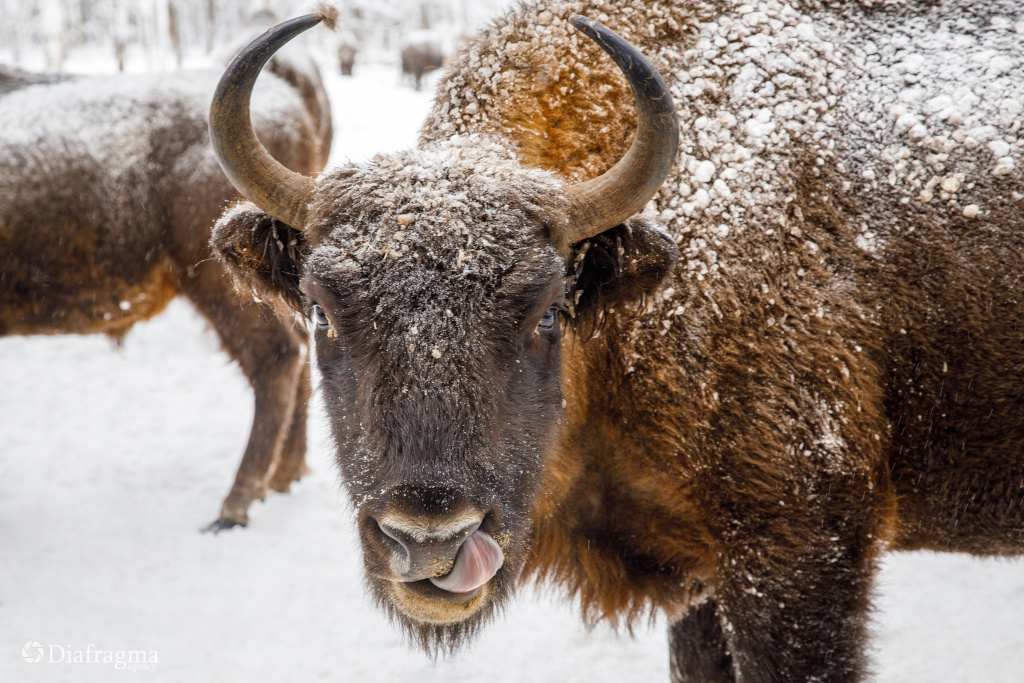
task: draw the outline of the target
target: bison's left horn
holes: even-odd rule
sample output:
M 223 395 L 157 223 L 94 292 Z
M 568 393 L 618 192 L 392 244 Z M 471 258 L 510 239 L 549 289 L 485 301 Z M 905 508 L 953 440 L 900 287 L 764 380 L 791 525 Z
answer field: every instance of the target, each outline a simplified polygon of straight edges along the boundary
M 240 193 L 270 215 L 297 229 L 302 230 L 305 219 L 307 201 L 314 186 L 314 181 L 306 176 L 289 170 L 270 155 L 256 136 L 250 118 L 250 97 L 256 79 L 263 67 L 280 48 L 294 37 L 319 23 L 324 17 L 319 14 L 309 14 L 280 24 L 268 30 L 243 49 L 231 62 L 218 83 L 210 109 L 210 132 L 212 145 L 223 170 Z
M 568 191 L 570 218 L 567 238 L 560 241 L 566 246 L 598 234 L 619 224 L 640 211 L 659 189 L 670 171 L 676 156 L 679 134 L 674 103 L 661 76 L 639 50 L 600 23 L 579 15 L 573 15 L 568 21 L 610 55 L 625 75 L 633 91 L 638 117 L 636 134 L 629 150 L 613 167 L 600 176 L 570 187 Z

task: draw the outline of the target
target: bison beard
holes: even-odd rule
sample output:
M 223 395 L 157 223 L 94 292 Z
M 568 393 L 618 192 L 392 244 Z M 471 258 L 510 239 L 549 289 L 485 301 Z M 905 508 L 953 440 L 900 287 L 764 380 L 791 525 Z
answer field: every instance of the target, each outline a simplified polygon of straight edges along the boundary
M 1024 79 L 987 70 L 961 45 L 978 43 L 1024 60 L 1012 22 L 971 23 L 995 10 L 924 4 L 863 8 L 857 3 L 816 3 L 813 12 L 771 2 L 596 0 L 584 4 L 641 46 L 673 80 L 682 127 L 653 69 L 625 84 L 619 73 L 647 63 L 632 47 L 618 52 L 617 68 L 565 26 L 576 3 L 524 6 L 485 31 L 447 71 L 417 149 L 334 170 L 314 181 L 279 169 L 247 136 L 238 97 L 214 103 L 222 162 L 256 206 L 245 204 L 219 222 L 214 240 L 241 283 L 301 306 L 316 322 L 316 348 L 342 476 L 358 515 L 368 580 L 375 597 L 429 653 L 453 649 L 508 599 L 521 573 L 555 582 L 580 601 L 585 619 L 622 623 L 656 611 L 670 617 L 673 678 L 682 681 L 854 681 L 863 679 L 871 580 L 883 549 L 928 549 L 1009 555 L 1024 552 L 1019 483 L 1022 466 L 1020 287 L 1024 249 L 1020 173 L 1005 139 L 980 147 L 973 135 L 1018 135 L 1008 91 L 1024 101 Z M 431 582 L 457 564 L 461 545 L 478 529 L 497 541 L 505 562 L 477 593 L 447 593 Z M 269 242 L 267 215 L 298 230 L 295 252 L 280 248 L 269 264 L 235 252 Z M 967 98 L 927 61 L 902 62 L 909 40 L 944 69 L 948 57 L 985 88 Z M 607 47 L 617 41 L 587 19 L 572 22 Z M 636 217 L 653 196 L 660 219 Z M 682 135 L 684 155 L 674 165 L 675 135 Z M 258 70 L 249 63 L 238 78 L 250 84 Z

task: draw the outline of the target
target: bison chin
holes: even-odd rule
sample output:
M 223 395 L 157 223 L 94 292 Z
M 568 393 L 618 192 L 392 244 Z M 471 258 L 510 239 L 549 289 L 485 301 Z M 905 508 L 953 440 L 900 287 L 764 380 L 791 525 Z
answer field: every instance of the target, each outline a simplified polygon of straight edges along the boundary
M 429 656 L 436 657 L 440 654 L 451 654 L 471 639 L 490 618 L 501 611 L 514 592 L 514 572 L 507 557 L 505 563 L 489 581 L 463 599 L 460 594 L 448 593 L 429 584 L 428 580 L 407 584 L 368 575 L 369 587 L 375 601 L 401 629 L 406 638 L 421 649 Z

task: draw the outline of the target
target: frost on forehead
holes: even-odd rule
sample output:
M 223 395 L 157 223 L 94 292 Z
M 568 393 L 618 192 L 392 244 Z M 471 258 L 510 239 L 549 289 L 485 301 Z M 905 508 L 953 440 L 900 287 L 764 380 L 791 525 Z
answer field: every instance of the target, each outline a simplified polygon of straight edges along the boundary
M 561 182 L 550 173 L 523 167 L 508 149 L 485 135 L 454 138 L 396 154 L 377 156 L 368 163 L 343 167 L 320 177 L 311 207 L 309 233 L 315 241 L 305 273 L 350 293 L 358 288 L 358 310 L 373 317 L 402 348 L 434 358 L 448 351 L 455 340 L 466 336 L 456 329 L 465 313 L 495 314 L 490 303 L 496 296 L 533 289 L 561 273 L 563 264 L 547 238 L 552 225 L 566 220 Z
M 493 279 L 513 266 L 532 237 L 545 237 L 553 224 L 566 221 L 561 182 L 548 172 L 522 167 L 509 149 L 488 136 L 474 135 L 453 138 L 396 154 L 379 155 L 366 164 L 347 166 L 326 174 L 318 180 L 316 197 L 311 206 L 311 233 L 317 235 L 322 257 L 313 259 L 323 267 L 346 259 L 364 265 L 391 260 L 440 270 L 482 280 Z

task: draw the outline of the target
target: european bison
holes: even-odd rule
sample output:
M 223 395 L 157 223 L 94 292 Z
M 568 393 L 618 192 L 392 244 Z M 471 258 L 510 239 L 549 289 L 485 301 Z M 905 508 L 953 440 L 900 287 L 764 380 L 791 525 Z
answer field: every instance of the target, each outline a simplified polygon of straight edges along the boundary
M 420 41 L 404 46 L 401 51 L 401 62 L 403 74 L 413 78 L 417 92 L 421 89 L 422 79 L 425 73 L 441 67 L 443 63 L 443 56 L 440 46 L 434 41 Z
M 418 147 L 307 178 L 284 170 L 254 143 L 244 100 L 264 55 L 316 21 L 299 20 L 250 48 L 222 82 L 210 122 L 220 158 L 248 202 L 225 214 L 214 230 L 214 248 L 246 289 L 287 303 L 314 321 L 316 354 L 342 476 L 357 514 L 370 590 L 414 639 L 431 652 L 457 647 L 498 609 L 521 575 L 548 578 L 579 599 L 587 620 L 628 621 L 657 611 L 670 618 L 673 677 L 681 681 L 862 681 L 873 573 L 883 549 L 922 549 L 1008 556 L 1024 552 L 1024 190 L 1019 165 L 1024 88 L 1019 10 L 1004 3 L 806 4 L 619 0 L 525 5 L 486 30 L 444 77 Z M 571 11 L 606 21 L 653 60 L 597 23 Z M 296 243 L 294 251 L 273 249 L 276 234 Z M 653 196 L 655 213 L 636 216 Z
M 351 76 L 357 50 L 351 43 L 345 41 L 340 44 L 338 48 L 338 57 L 341 74 L 347 76 Z
M 103 333 L 119 339 L 136 323 L 158 314 L 173 297 L 184 294 L 214 327 L 226 351 L 236 360 L 254 388 L 256 402 L 254 424 L 236 478 L 213 529 L 246 524 L 249 504 L 269 490 L 284 491 L 304 473 L 306 406 L 308 398 L 308 334 L 291 312 L 279 317 L 269 304 L 252 303 L 251 296 L 239 296 L 209 247 L 210 229 L 228 201 L 238 196 L 219 167 L 208 140 L 207 104 L 219 76 L 219 69 L 152 76 L 68 77 L 53 83 L 18 72 L 0 72 L 0 262 L 0 334 Z M 330 111 L 318 77 L 280 59 L 274 68 L 283 78 L 268 77 L 254 98 L 258 133 L 271 152 L 294 172 L 313 173 L 324 167 L 330 143 Z M 281 241 L 284 250 L 296 245 Z

